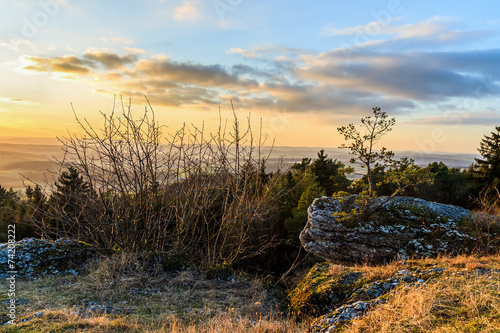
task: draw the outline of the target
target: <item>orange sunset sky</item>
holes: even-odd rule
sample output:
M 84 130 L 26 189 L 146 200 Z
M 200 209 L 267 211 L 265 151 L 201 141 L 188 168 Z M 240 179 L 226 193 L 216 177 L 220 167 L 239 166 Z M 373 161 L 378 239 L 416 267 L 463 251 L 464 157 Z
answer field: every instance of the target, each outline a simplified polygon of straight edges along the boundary
M 261 118 L 264 132 L 276 140 L 276 146 L 338 147 L 343 141 L 336 129 L 370 114 L 372 107 L 378 106 L 396 119 L 396 127 L 384 140 L 383 144 L 393 150 L 435 151 L 475 153 L 482 137 L 500 124 L 499 83 L 500 73 L 500 4 L 495 1 L 462 2 L 393 0 L 348 2 L 342 1 L 303 1 L 223 0 L 208 1 L 196 0 L 79 1 L 63 0 L 15 1 L 0 0 L 0 136 L 12 138 L 35 137 L 54 138 L 77 130 L 70 103 L 80 116 L 99 126 L 101 119 L 98 111 L 111 112 L 114 96 L 132 99 L 133 108 L 141 113 L 148 97 L 160 122 L 173 131 L 185 123 L 202 124 L 212 131 L 218 126 L 219 106 L 223 117 L 230 117 L 230 100 L 241 119 L 250 115 L 257 127 Z

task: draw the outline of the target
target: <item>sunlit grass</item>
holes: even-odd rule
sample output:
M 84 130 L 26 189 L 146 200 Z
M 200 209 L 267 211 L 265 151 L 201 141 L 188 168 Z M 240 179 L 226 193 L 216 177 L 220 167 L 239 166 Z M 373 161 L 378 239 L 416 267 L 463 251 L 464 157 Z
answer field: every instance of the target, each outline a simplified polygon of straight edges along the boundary
M 306 332 L 311 318 L 298 323 L 291 319 L 286 307 L 261 279 L 252 279 L 245 275 L 234 275 L 233 280 L 207 279 L 202 270 L 188 269 L 173 273 L 152 273 L 151 269 L 141 265 L 137 257 L 124 255 L 104 260 L 91 266 L 89 273 L 81 276 L 51 277 L 33 281 L 17 281 L 18 296 L 29 300 L 29 304 L 17 306 L 17 318 L 28 317 L 40 311 L 44 314 L 28 321 L 0 327 L 1 332 L 238 332 L 265 332 L 269 333 Z M 393 291 L 385 304 L 377 306 L 365 316 L 344 326 L 343 332 L 500 332 L 500 255 L 487 256 L 469 256 L 445 257 L 397 262 L 379 266 L 359 265 L 356 270 L 364 272 L 367 281 L 385 280 L 399 270 L 411 267 L 425 270 L 435 267 L 446 268 L 441 278 L 413 288 L 398 288 Z M 134 312 L 117 315 L 101 314 L 81 316 L 79 311 L 91 304 L 107 305 Z M 331 275 L 340 274 L 347 268 L 333 264 L 330 270 Z M 0 292 L 5 296 L 6 286 L 1 285 Z

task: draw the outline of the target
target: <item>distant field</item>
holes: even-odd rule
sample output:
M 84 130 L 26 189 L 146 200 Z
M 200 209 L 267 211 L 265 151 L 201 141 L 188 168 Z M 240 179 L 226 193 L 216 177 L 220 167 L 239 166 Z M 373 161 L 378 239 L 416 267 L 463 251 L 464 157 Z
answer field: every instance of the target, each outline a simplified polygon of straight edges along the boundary
M 46 179 L 53 181 L 54 172 L 58 171 L 57 165 L 52 162 L 55 158 L 59 159 L 63 157 L 61 146 L 56 139 L 44 139 L 28 138 L 24 139 L 0 138 L 0 185 L 9 188 L 24 189 L 23 180 L 27 178 L 35 182 L 44 183 Z M 422 152 L 402 151 L 395 152 L 397 157 L 413 157 L 418 165 L 424 166 L 433 161 L 441 161 L 451 167 L 467 168 L 478 155 L 474 154 L 464 154 L 440 152 Z M 267 171 L 276 170 L 280 162 L 285 168 L 296 162 L 300 162 L 304 158 L 314 158 L 321 147 L 274 147 L 267 163 Z M 335 148 L 325 148 L 326 153 L 332 158 L 346 163 L 350 158 L 346 151 Z

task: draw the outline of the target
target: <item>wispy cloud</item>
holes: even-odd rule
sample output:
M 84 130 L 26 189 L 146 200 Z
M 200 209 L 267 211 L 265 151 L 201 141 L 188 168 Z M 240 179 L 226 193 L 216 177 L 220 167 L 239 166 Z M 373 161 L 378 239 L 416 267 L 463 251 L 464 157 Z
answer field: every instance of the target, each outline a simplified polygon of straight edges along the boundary
M 250 51 L 239 48 L 231 48 L 230 50 L 226 51 L 226 53 L 231 54 L 239 54 L 246 58 L 254 58 L 257 56 L 255 52 Z
M 395 25 L 385 21 L 373 21 L 365 25 L 361 25 L 339 29 L 332 27 L 324 27 L 321 32 L 325 35 L 334 37 L 343 36 L 354 36 L 360 34 L 364 34 L 374 36 L 383 36 L 390 35 L 399 38 L 426 37 L 436 37 L 436 34 L 443 33 L 451 23 L 457 22 L 454 18 L 433 17 L 431 19 L 414 24 Z
M 323 35 L 337 39 L 341 39 L 344 48 L 365 48 L 382 50 L 386 51 L 391 50 L 421 50 L 422 48 L 437 47 L 441 47 L 458 43 L 472 43 L 480 39 L 490 36 L 494 33 L 492 29 L 469 31 L 459 29 L 461 25 L 459 21 L 451 17 L 443 17 L 437 16 L 427 20 L 412 24 L 395 24 L 397 20 L 379 21 L 374 21 L 367 24 L 338 29 L 333 27 L 327 26 L 321 29 Z
M 36 104 L 32 101 L 27 100 L 20 98 L 2 97 L 0 97 L 0 103 L 19 104 Z
M 202 17 L 202 16 L 201 12 L 199 8 L 200 4 L 196 1 L 189 1 L 174 10 L 174 18 L 179 21 L 196 21 Z
M 129 64 L 135 63 L 138 59 L 138 55 L 142 51 L 139 49 L 135 49 L 127 48 L 127 52 L 126 55 L 120 55 L 107 51 L 94 51 L 86 52 L 81 58 L 73 55 L 58 57 L 25 56 L 24 59 L 31 63 L 23 67 L 23 70 L 41 72 L 55 72 L 78 75 L 87 75 L 92 73 L 101 67 L 107 70 L 119 69 Z

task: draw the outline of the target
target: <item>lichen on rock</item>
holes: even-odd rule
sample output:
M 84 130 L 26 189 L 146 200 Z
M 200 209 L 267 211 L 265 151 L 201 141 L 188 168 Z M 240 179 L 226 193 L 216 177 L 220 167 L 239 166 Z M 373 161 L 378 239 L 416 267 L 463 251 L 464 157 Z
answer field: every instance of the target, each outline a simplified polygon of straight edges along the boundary
M 388 262 L 394 259 L 403 259 L 411 257 L 434 257 L 440 254 L 462 254 L 471 252 L 478 249 L 478 236 L 476 223 L 469 223 L 475 217 L 470 211 L 461 207 L 436 203 L 412 197 L 396 197 L 386 202 L 386 197 L 375 198 L 371 205 L 376 206 L 381 203 L 377 210 L 371 214 L 368 220 L 362 220 L 355 214 L 349 214 L 363 209 L 357 195 L 348 197 L 323 197 L 315 200 L 308 209 L 308 221 L 300 236 L 301 243 L 306 250 L 333 262 L 344 264 L 351 264 L 368 262 L 374 264 Z M 491 250 L 491 245 L 490 247 L 482 250 Z
M 11 270 L 8 265 L 9 259 L 16 263 L 15 269 L 18 277 L 30 279 L 45 276 L 67 275 L 68 274 L 77 275 L 82 272 L 85 263 L 90 259 L 99 255 L 94 247 L 86 243 L 74 240 L 63 238 L 54 241 L 34 238 L 27 238 L 12 244 L 4 243 L 0 244 L 0 278 L 6 278 Z

